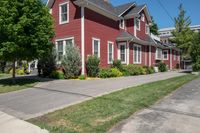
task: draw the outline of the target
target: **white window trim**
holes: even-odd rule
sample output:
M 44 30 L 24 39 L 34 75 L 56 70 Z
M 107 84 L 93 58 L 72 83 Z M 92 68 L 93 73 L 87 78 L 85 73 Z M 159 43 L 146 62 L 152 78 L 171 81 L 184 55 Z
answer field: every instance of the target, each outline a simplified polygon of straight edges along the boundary
M 114 59 L 114 42 L 108 41 L 107 46 L 107 51 L 108 55 L 107 53 L 108 59 L 108 64 L 112 64 L 112 61 L 110 63 L 109 58 L 109 44 L 112 44 L 112 60 L 115 60 Z
M 156 48 L 156 60 L 162 60 L 163 55 L 162 50 L 162 49 L 158 48 Z M 161 58 L 158 58 L 158 49 L 160 49 L 161 51 Z
M 100 39 L 96 38 L 93 37 L 92 40 L 92 55 L 94 55 L 94 41 L 98 41 L 98 58 L 100 58 Z
M 56 54 L 58 54 L 57 51 L 58 47 L 58 43 L 56 42 L 63 41 L 63 55 L 67 54 L 66 53 L 66 40 L 72 40 L 72 44 L 75 45 L 74 42 L 74 37 L 69 37 L 67 38 L 57 39 L 55 40 L 56 48 Z M 58 61 L 58 65 L 59 64 L 62 62 Z
M 126 64 L 127 62 L 127 49 L 125 41 L 124 43 L 119 43 L 118 46 L 118 59 L 121 60 L 120 47 L 122 45 L 126 46 L 125 47 L 125 61 L 121 62 L 122 64 Z
M 59 24 L 64 24 L 69 23 L 69 2 L 66 2 L 59 4 Z M 63 5 L 64 5 L 67 4 L 67 21 L 63 21 L 62 23 L 61 7 Z
M 163 50 L 163 60 L 168 60 L 169 58 L 169 51 L 167 50 Z M 167 58 L 164 58 L 164 53 L 167 52 Z
M 134 64 L 141 64 L 142 62 L 142 46 L 140 45 L 134 44 L 133 49 L 133 60 Z M 135 50 L 134 47 L 140 47 L 140 51 L 141 49 L 140 54 L 140 63 L 137 58 L 137 61 L 135 62 L 134 58 L 134 54 Z M 138 50 L 136 54 L 139 55 L 138 52 Z
M 119 22 L 119 26 L 121 29 L 125 29 L 125 20 L 123 19 L 121 19 Z M 122 20 L 122 24 L 121 26 L 121 21 Z
M 139 21 L 139 27 L 137 27 L 137 21 L 136 24 L 136 28 L 139 32 L 140 31 L 141 25 L 140 19 L 135 20 L 138 21 Z

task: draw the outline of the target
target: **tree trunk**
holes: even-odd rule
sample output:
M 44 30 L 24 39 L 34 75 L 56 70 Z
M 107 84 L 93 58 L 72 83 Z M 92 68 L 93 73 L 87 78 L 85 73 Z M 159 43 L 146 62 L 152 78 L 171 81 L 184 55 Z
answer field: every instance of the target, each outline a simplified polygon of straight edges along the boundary
M 16 82 L 16 71 L 15 73 L 16 69 L 15 63 L 16 61 L 14 59 L 13 63 L 13 67 L 12 80 L 13 84 L 17 83 Z

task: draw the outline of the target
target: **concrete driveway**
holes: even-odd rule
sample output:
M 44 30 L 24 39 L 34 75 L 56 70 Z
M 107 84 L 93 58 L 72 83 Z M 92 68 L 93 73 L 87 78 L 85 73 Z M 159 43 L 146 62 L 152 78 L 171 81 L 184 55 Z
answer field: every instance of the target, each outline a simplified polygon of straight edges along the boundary
M 162 80 L 178 76 L 184 75 L 184 73 L 172 72 L 168 72 L 164 73 L 160 73 L 149 75 L 138 76 L 130 77 L 125 77 L 112 79 L 98 80 L 83 81 L 71 80 L 57 80 L 53 81 L 45 82 L 39 84 L 33 88 L 5 94 L 0 94 L 0 110 L 8 114 L 12 115 L 16 117 L 24 120 L 35 117 L 69 106 L 95 97 L 115 91 L 132 86 L 135 86 L 155 81 Z
M 128 119 L 120 123 L 108 132 L 111 133 L 200 133 L 200 78 L 199 78 L 187 84 L 168 97 L 158 103 L 150 108 L 151 109 L 146 109 L 134 115 Z

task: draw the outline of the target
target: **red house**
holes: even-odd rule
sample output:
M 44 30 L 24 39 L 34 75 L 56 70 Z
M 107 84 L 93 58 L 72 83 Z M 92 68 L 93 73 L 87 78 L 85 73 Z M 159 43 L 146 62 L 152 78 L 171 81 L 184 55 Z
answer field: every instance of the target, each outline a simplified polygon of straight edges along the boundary
M 55 21 L 55 30 L 56 34 L 53 40 L 55 42 L 59 60 L 65 53 L 65 46 L 71 44 L 75 44 L 79 46 L 81 51 L 82 61 L 82 74 L 85 74 L 85 61 L 89 55 L 97 55 L 100 59 L 100 63 L 102 67 L 106 67 L 110 65 L 113 60 L 120 59 L 123 64 L 138 64 L 143 65 L 154 66 L 157 61 L 163 60 L 169 67 L 171 69 L 175 68 L 178 63 L 179 65 L 179 55 L 180 53 L 178 49 L 174 46 L 163 45 L 159 40 L 151 36 L 150 33 L 149 27 L 152 21 L 148 10 L 146 5 L 137 5 L 133 2 L 114 7 L 114 6 L 109 3 L 108 0 L 49 0 L 47 4 L 53 17 Z

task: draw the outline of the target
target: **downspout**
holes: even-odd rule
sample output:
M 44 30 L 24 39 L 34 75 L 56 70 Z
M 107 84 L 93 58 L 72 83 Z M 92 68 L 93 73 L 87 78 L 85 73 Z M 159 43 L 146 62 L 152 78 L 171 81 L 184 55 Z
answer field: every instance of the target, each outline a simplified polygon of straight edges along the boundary
M 81 51 L 82 61 L 82 65 L 81 74 L 84 75 L 85 75 L 85 7 L 83 6 L 81 6 Z

